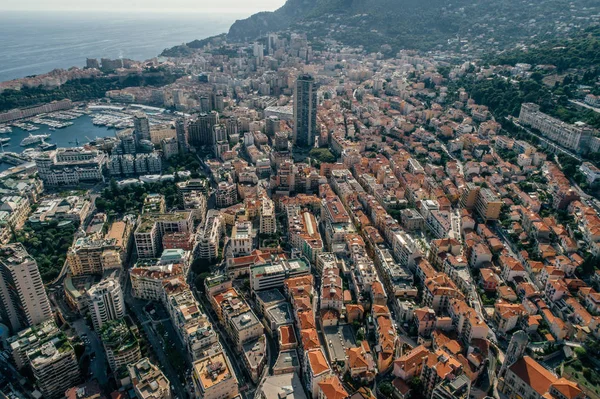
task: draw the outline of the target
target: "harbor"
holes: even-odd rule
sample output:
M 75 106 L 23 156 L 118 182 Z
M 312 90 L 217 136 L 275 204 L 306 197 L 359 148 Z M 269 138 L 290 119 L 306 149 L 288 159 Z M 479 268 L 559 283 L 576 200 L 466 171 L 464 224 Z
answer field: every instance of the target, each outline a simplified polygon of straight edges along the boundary
M 116 130 L 105 126 L 97 126 L 92 123 L 92 115 L 85 112 L 61 111 L 56 113 L 39 116 L 0 127 L 0 129 L 6 130 L 0 137 L 3 141 L 10 140 L 1 144 L 3 155 L 0 151 L 0 157 L 2 161 L 0 165 L 0 172 L 13 166 L 29 160 L 29 155 L 35 151 L 42 151 L 41 145 L 50 150 L 55 146 L 62 147 L 72 147 L 81 146 L 100 137 L 114 137 Z M 40 135 L 44 136 L 50 135 L 45 139 L 32 142 L 31 145 L 22 146 L 21 143 L 27 144 L 30 134 L 36 136 Z M 36 129 L 31 130 L 31 126 Z
M 161 125 L 170 124 L 173 120 L 175 115 L 168 112 L 164 109 L 134 104 L 127 105 L 109 104 L 89 104 L 88 106 L 44 114 L 0 125 L 0 172 L 6 170 L 12 166 L 28 162 L 39 152 L 51 150 L 60 147 L 75 147 L 82 146 L 88 143 L 97 143 L 98 139 L 107 137 L 114 138 L 117 131 L 133 127 L 133 113 L 142 112 L 148 114 L 150 125 Z

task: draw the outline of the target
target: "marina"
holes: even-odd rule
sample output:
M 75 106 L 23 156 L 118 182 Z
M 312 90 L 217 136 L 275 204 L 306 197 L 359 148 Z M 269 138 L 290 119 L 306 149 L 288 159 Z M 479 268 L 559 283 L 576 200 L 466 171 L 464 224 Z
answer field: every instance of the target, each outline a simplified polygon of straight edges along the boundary
M 128 106 L 112 104 L 89 104 L 84 108 L 76 108 L 38 115 L 6 124 L 0 124 L 0 172 L 6 170 L 11 166 L 31 161 L 36 154 L 62 147 L 79 147 L 90 143 L 101 148 L 110 148 L 117 131 L 133 127 L 133 113 L 138 112 L 143 112 L 147 114 L 151 125 L 163 125 L 171 123 L 175 116 L 163 109 L 133 104 Z
M 0 131 L 7 130 L 0 138 L 9 140 L 1 144 L 0 155 L 0 172 L 14 166 L 31 160 L 31 156 L 38 152 L 51 150 L 57 147 L 71 147 L 82 146 L 97 138 L 114 137 L 116 130 L 103 126 L 97 126 L 92 123 L 92 117 L 87 110 L 70 110 L 49 114 L 41 115 L 9 125 L 0 125 Z M 49 137 L 35 142 L 25 148 L 20 145 L 23 140 L 28 138 L 30 134 L 37 135 L 49 135 Z M 61 128 L 43 122 L 44 121 L 68 122 L 69 124 Z M 33 132 L 21 128 L 31 126 L 36 128 Z M 38 124 L 39 119 L 42 123 Z

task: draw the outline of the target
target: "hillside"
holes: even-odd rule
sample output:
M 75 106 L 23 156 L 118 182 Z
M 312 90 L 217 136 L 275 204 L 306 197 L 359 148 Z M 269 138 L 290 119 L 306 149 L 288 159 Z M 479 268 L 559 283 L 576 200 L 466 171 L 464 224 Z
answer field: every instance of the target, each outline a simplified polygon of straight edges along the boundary
M 387 44 L 394 50 L 402 48 L 428 50 L 437 48 L 487 51 L 511 48 L 521 42 L 538 41 L 567 33 L 571 30 L 590 25 L 594 20 L 590 17 L 600 11 L 600 6 L 596 0 L 581 0 L 575 3 L 569 0 L 543 0 L 532 2 L 521 0 L 457 0 L 452 2 L 437 0 L 288 0 L 284 6 L 273 12 L 262 12 L 234 23 L 228 34 L 228 40 L 251 40 L 270 32 L 280 31 L 290 28 L 295 31 L 304 32 L 315 42 L 329 37 L 349 45 L 361 45 L 370 50 L 378 51 L 382 45 Z

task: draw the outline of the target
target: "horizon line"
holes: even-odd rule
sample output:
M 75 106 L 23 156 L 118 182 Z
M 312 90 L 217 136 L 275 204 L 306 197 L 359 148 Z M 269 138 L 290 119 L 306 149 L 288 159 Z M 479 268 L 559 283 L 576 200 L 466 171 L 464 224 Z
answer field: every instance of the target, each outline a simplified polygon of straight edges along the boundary
M 95 12 L 116 13 L 114 14 L 136 12 L 156 14 L 161 13 L 194 13 L 199 14 L 203 13 L 216 14 L 240 14 L 275 11 L 256 8 L 208 8 L 204 9 L 192 8 L 167 8 L 163 9 L 159 8 L 129 8 L 116 10 L 99 8 L 81 9 L 56 8 L 48 9 L 41 8 L 31 9 L 25 8 L 21 9 L 13 8 L 0 8 L 0 12 L 19 12 L 25 13 L 29 12 L 33 13 L 40 12 L 46 13 L 50 12 L 55 13 L 86 13 Z

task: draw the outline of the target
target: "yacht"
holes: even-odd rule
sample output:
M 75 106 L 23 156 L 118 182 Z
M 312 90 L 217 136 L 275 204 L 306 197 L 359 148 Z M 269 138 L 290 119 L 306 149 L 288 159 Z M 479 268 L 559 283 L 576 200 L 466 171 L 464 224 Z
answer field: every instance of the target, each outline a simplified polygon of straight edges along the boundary
M 42 151 L 47 151 L 52 150 L 57 148 L 57 145 L 54 143 L 48 143 L 43 140 L 42 140 L 41 144 L 39 144 L 37 148 L 41 150 Z
M 10 138 L 0 138 L 0 144 L 5 144 L 9 142 L 10 140 Z
M 39 143 L 46 139 L 50 137 L 50 134 L 45 134 L 35 135 L 29 134 L 29 136 L 25 138 L 21 141 L 20 145 L 24 147 L 30 145 Z

